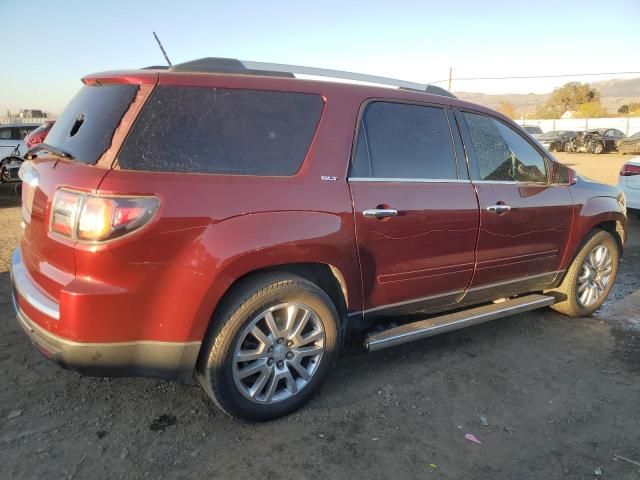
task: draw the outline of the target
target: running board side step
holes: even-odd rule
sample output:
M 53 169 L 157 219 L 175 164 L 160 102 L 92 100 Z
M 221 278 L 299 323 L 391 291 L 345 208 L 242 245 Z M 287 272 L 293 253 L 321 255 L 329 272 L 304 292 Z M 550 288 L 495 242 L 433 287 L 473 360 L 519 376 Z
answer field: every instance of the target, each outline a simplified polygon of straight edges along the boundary
M 553 296 L 533 294 L 505 301 L 459 311 L 452 313 L 426 319 L 391 328 L 387 330 L 370 334 L 365 339 L 364 344 L 366 351 L 375 351 L 424 338 L 501 318 L 507 316 L 524 312 L 551 305 L 556 302 Z

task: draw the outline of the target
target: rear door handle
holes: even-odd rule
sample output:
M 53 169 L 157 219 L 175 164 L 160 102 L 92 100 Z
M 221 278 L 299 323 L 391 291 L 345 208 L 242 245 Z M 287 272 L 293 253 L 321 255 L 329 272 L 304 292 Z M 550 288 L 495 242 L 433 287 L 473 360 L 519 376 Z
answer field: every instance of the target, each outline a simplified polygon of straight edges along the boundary
M 486 207 L 486 210 L 493 213 L 503 213 L 508 212 L 510 211 L 512 207 L 507 205 L 501 204 L 496 204 L 498 205 L 493 205 Z
M 362 212 L 363 216 L 369 218 L 378 218 L 393 217 L 398 215 L 398 210 L 394 209 L 381 209 L 377 208 L 375 209 L 367 209 Z

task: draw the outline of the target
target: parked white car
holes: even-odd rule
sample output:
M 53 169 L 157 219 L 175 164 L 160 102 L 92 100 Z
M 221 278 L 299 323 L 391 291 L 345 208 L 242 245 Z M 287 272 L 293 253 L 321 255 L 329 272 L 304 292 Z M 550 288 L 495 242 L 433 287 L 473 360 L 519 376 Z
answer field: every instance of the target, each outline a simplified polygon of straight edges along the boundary
M 19 124 L 0 124 L 0 161 L 6 157 L 10 156 L 18 145 L 20 156 L 24 155 L 26 152 L 26 147 L 24 140 L 27 135 L 40 126 L 40 123 L 28 124 L 17 123 Z
M 623 166 L 620 172 L 619 182 L 619 186 L 625 194 L 627 201 L 627 208 L 640 212 L 640 156 L 638 156 L 633 158 Z

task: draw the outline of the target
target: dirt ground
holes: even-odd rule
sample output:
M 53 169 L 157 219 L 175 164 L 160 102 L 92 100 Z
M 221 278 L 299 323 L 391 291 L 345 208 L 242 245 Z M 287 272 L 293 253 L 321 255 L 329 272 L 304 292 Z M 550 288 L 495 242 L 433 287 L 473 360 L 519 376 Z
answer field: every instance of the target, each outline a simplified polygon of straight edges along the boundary
M 31 345 L 14 320 L 10 302 L 8 264 L 19 235 L 20 209 L 7 188 L 0 187 L 0 434 L 0 478 L 119 478 L 322 479 L 345 478 L 405 479 L 507 479 L 511 480 L 588 479 L 640 479 L 640 221 L 631 219 L 630 239 L 611 298 L 591 319 L 569 319 L 546 309 L 513 317 L 373 354 L 350 350 L 343 354 L 318 397 L 297 414 L 267 424 L 251 424 L 226 418 L 209 401 L 197 385 L 142 379 L 106 379 L 83 377 L 45 360 Z M 557 157 L 589 176 L 614 184 L 623 156 L 561 155 Z M 468 432 L 475 435 L 481 444 L 464 439 Z

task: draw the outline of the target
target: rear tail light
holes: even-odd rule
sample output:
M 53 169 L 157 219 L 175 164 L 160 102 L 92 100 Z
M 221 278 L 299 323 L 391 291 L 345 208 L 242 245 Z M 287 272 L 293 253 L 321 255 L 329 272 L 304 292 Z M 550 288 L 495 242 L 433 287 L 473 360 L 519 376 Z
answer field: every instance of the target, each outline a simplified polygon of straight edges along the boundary
M 30 149 L 36 145 L 42 143 L 44 138 L 43 136 L 37 135 L 39 136 L 29 137 L 25 138 L 25 143 L 28 149 Z
M 629 164 L 625 164 L 622 168 L 620 172 L 621 177 L 622 176 L 631 176 L 640 175 L 640 165 Z
M 121 237 L 141 228 L 153 218 L 159 206 L 159 199 L 155 197 L 141 197 L 107 196 L 88 194 L 61 189 L 55 193 L 52 208 L 50 230 L 58 234 L 76 240 L 93 243 L 106 241 Z

